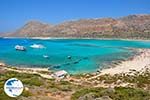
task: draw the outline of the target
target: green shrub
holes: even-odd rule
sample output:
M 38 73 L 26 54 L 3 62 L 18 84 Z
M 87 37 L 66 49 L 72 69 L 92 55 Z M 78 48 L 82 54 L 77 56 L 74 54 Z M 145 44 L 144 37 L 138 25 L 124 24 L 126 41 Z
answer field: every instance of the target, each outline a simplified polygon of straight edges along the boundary
M 43 85 L 43 81 L 38 78 L 34 77 L 30 78 L 24 79 L 22 79 L 23 84 L 26 84 L 32 86 L 39 86 Z
M 32 96 L 32 93 L 29 91 L 24 90 L 21 96 L 28 97 L 28 96 Z
M 149 92 L 138 89 L 129 88 L 119 87 L 117 88 L 115 88 L 114 91 L 110 91 L 109 89 L 101 88 L 88 88 L 82 89 L 74 93 L 71 98 L 72 100 L 76 100 L 80 97 L 90 93 L 94 94 L 95 98 L 98 98 L 104 96 L 108 96 L 114 100 L 149 100 L 150 98 L 150 94 Z

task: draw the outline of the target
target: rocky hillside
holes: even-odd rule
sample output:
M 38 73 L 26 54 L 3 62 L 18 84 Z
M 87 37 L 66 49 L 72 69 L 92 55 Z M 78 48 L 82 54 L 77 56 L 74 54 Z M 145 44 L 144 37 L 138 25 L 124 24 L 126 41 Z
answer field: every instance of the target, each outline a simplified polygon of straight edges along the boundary
M 26 24 L 21 28 L 17 30 L 17 31 L 13 33 L 8 35 L 8 36 L 21 37 L 25 37 L 23 36 L 30 37 L 85 37 L 104 38 L 146 38 L 150 38 L 150 15 L 131 15 L 124 17 L 115 19 L 111 18 L 95 19 L 83 19 L 75 21 L 70 21 L 66 22 L 56 25 L 52 25 L 39 22 L 35 21 L 31 21 Z
M 9 36 L 24 37 L 24 36 L 31 37 L 38 36 L 42 36 L 46 35 L 46 34 L 49 29 L 50 31 L 53 26 L 49 24 L 42 23 L 42 22 L 35 21 L 31 21 L 27 23 L 22 27 L 15 32 L 9 35 Z

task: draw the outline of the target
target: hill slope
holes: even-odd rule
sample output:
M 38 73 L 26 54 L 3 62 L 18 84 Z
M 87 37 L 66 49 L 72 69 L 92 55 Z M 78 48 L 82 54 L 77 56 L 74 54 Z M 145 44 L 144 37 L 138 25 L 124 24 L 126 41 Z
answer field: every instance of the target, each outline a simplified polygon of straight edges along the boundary
M 150 38 L 150 15 L 130 15 L 128 16 L 116 19 L 111 18 L 95 19 L 85 19 L 74 21 L 70 21 L 66 22 L 56 25 L 52 25 L 39 22 L 35 21 L 31 21 L 26 24 L 21 28 L 17 30 L 17 31 L 13 33 L 8 35 L 8 36 L 19 37 L 25 37 L 23 36 L 32 37 L 84 37 L 103 38 L 114 38 L 112 37 L 119 38 Z

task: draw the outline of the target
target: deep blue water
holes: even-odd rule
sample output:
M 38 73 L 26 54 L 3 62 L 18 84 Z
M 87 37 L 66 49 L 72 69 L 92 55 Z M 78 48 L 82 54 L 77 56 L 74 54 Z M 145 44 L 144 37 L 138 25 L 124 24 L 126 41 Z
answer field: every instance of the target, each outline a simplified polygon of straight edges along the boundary
M 107 64 L 113 62 L 111 61 L 126 59 L 132 55 L 133 55 L 133 51 L 129 49 L 132 48 L 150 48 L 150 42 L 146 41 L 135 41 L 115 40 L 104 40 L 84 39 L 55 39 L 45 40 L 25 39 L 0 39 L 0 62 L 4 62 L 8 64 L 13 66 L 28 67 L 48 67 L 53 70 L 61 70 L 63 69 L 71 73 L 75 73 L 92 72 L 96 71 L 99 67 L 103 67 L 104 64 Z M 25 46 L 28 50 L 26 52 L 18 51 L 15 50 L 14 47 L 17 44 Z M 29 46 L 33 44 L 41 44 L 45 46 L 47 48 L 39 49 L 34 49 Z M 48 55 L 50 59 L 45 59 L 42 55 Z M 71 56 L 72 58 L 73 59 L 68 59 L 67 56 Z

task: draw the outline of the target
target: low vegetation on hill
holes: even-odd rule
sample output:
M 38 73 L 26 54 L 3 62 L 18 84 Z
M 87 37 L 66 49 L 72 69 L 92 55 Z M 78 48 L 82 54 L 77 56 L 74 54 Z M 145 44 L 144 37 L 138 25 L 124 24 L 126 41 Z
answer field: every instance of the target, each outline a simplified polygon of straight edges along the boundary
M 117 87 L 113 89 L 109 88 L 86 88 L 78 91 L 73 94 L 71 99 L 74 100 L 149 100 L 150 98 L 150 93 L 147 92 L 140 89 L 127 88 L 123 87 Z
M 134 75 L 122 74 L 112 76 L 108 75 L 106 75 L 100 76 L 95 79 L 89 80 L 90 81 L 84 80 L 93 76 L 91 75 L 82 75 L 70 76 L 74 79 L 79 80 L 79 82 L 76 82 L 72 80 L 65 80 L 57 81 L 53 79 L 46 79 L 36 74 L 19 73 L 17 72 L 12 71 L 0 70 L 0 100 L 36 100 L 37 98 L 43 100 L 41 99 L 48 100 L 56 100 L 64 98 L 64 100 L 115 100 L 149 100 L 150 98 L 150 74 L 149 70 L 143 73 L 135 72 Z M 20 79 L 23 83 L 24 85 L 24 91 L 22 95 L 16 98 L 11 98 L 7 96 L 4 92 L 3 87 L 6 80 L 13 77 Z M 118 84 L 122 84 L 123 83 L 128 83 L 128 85 L 124 86 Z M 105 88 L 104 85 L 108 85 Z M 101 86 L 101 82 L 103 83 Z M 79 84 L 76 83 L 81 83 Z
M 37 21 L 31 21 L 26 24 L 21 28 L 17 30 L 16 31 L 16 32 L 9 34 L 7 34 L 7 36 L 18 37 L 71 37 L 84 38 L 82 37 L 91 38 L 128 38 L 133 39 L 131 38 L 138 39 L 149 39 L 150 37 L 150 15 L 130 15 L 125 17 L 113 19 L 113 18 L 92 19 L 83 19 L 75 21 L 70 21 L 55 25 L 47 24 Z

